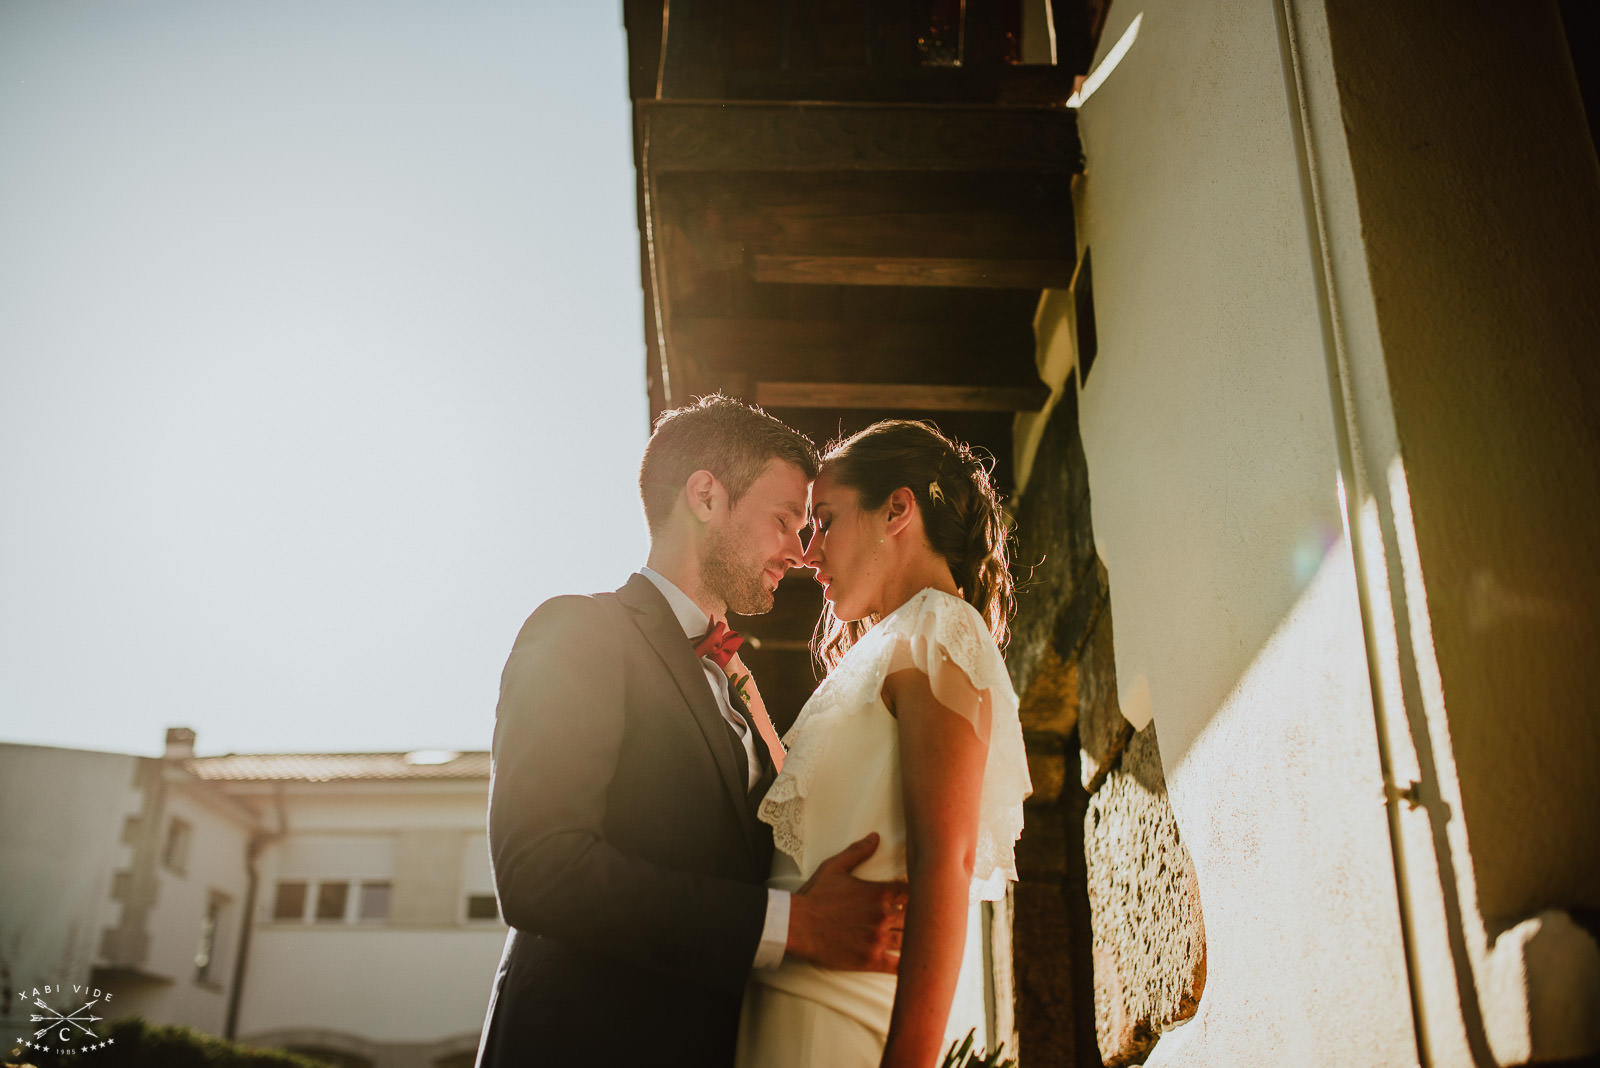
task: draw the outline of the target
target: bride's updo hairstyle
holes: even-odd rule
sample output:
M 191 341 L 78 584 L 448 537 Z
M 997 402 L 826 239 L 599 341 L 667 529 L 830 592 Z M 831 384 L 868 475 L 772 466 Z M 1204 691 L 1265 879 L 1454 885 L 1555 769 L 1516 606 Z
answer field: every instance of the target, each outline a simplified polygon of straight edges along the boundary
M 1006 523 L 986 465 L 967 445 L 952 441 L 928 422 L 898 419 L 881 421 L 830 446 L 822 458 L 822 469 L 859 494 L 859 507 L 868 512 L 882 507 L 894 491 L 905 486 L 915 495 L 929 544 L 945 561 L 962 597 L 984 617 L 997 644 L 1004 649 L 1015 604 L 1008 563 Z M 831 604 L 825 604 L 812 643 L 813 654 L 824 670 L 830 670 L 877 619 L 843 622 L 834 616 Z

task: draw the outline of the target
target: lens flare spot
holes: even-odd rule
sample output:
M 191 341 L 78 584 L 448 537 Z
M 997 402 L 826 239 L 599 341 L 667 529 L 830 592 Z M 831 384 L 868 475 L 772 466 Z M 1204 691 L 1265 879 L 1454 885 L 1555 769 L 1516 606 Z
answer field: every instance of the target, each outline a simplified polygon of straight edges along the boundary
M 1295 544 L 1291 554 L 1291 564 L 1293 581 L 1297 590 L 1305 587 L 1315 575 L 1323 559 L 1335 543 L 1336 538 L 1331 530 L 1319 527 L 1319 529 L 1304 536 Z

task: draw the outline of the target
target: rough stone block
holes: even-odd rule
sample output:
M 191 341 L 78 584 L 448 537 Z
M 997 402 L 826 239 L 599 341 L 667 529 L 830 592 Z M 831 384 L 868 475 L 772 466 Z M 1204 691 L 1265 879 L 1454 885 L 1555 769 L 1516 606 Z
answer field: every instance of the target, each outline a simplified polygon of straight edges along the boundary
M 1027 486 L 1015 505 L 1017 608 L 1006 658 L 1017 693 L 1026 693 L 1058 628 L 1059 617 L 1077 595 L 1076 586 L 1093 556 L 1093 535 L 1089 509 L 1087 470 L 1079 433 L 1075 391 L 1068 390 L 1052 411 L 1038 446 Z
M 1066 758 L 1062 739 L 1053 734 L 1038 734 L 1030 733 L 1025 736 L 1027 765 L 1033 789 L 1031 801 L 1038 805 L 1053 804 L 1059 800 L 1067 780 Z
M 1019 877 L 1024 880 L 1054 881 L 1059 879 L 1066 866 L 1066 832 L 1064 816 L 1058 807 L 1028 804 L 1025 814 L 1025 825 L 1016 847 L 1015 856 Z
M 1136 1063 L 1153 1046 L 1160 1031 L 1195 1014 L 1204 984 L 1206 964 L 1205 937 L 1197 883 L 1190 855 L 1182 844 L 1166 793 L 1153 726 L 1135 735 L 1118 765 L 1090 799 L 1084 827 L 1094 966 L 1096 1031 L 1101 1054 L 1107 1067 Z
M 1093 569 L 1098 559 L 1095 547 L 1086 467 L 1082 467 L 1081 444 L 1075 439 L 1075 454 L 1068 470 L 1081 473 L 1081 480 L 1070 487 L 1071 499 L 1069 510 L 1075 521 L 1061 532 L 1061 546 L 1067 550 L 1068 564 L 1075 579 L 1093 575 Z
M 1108 599 L 1093 623 L 1077 666 L 1078 693 L 1077 712 L 1081 758 L 1082 784 L 1087 791 L 1094 792 L 1116 762 L 1134 731 L 1122 714 L 1118 702 L 1110 607 Z
M 1144 729 L 1131 735 L 1123 751 L 1120 765 L 1117 770 L 1132 777 L 1149 792 L 1160 795 L 1165 802 L 1166 786 L 1158 741 L 1153 723 Z
M 1020 700 L 1019 713 L 1024 731 L 1050 732 L 1065 738 L 1076 726 L 1079 685 L 1076 676 L 1076 663 L 1064 663 L 1053 647 L 1047 645 L 1041 656 L 1030 686 Z
M 1054 885 L 1023 881 L 1013 889 L 1013 944 L 1015 948 L 1015 1012 L 1017 1047 L 1014 1052 L 1031 1068 L 1071 1068 L 1076 1064 L 1072 972 L 1065 964 L 1073 951 L 1069 912 L 1060 888 Z
M 1077 574 L 1074 580 L 1070 598 L 1064 603 L 1057 616 L 1053 644 L 1060 657 L 1067 662 L 1078 662 L 1093 626 L 1103 612 L 1109 593 L 1107 570 L 1097 557 L 1091 556 L 1087 563 Z

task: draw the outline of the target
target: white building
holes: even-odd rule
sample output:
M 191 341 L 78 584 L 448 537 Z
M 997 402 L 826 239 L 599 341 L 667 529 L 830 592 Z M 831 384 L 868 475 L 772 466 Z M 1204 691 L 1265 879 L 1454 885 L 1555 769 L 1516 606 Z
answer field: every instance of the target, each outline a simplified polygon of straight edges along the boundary
M 108 1019 L 131 1015 L 318 1055 L 336 1064 L 377 1068 L 447 1068 L 470 1064 L 505 929 L 495 903 L 485 832 L 489 758 L 485 752 L 193 756 L 193 731 L 172 729 L 164 759 L 35 746 L 0 744 L 0 850 L 10 863 L 6 891 L 0 900 L 0 1025 L 29 1022 L 33 990 L 65 985 L 67 993 L 44 999 L 66 1013 L 76 984 L 103 995 L 93 1012 Z

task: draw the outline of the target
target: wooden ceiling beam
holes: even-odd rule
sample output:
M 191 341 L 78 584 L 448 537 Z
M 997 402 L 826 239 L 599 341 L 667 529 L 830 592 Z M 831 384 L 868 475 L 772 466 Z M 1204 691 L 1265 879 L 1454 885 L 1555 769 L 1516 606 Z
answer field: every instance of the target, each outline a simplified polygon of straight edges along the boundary
M 1021 171 L 1067 175 L 1082 171 L 1082 155 L 1073 110 L 1057 107 L 982 105 L 664 100 L 637 100 L 647 174 L 652 177 L 674 171 Z
M 894 289 L 875 287 L 759 284 L 741 269 L 723 272 L 687 294 L 674 302 L 675 322 L 684 322 L 693 317 L 836 321 L 854 322 L 864 329 L 871 324 L 944 324 L 950 337 L 964 332 L 964 324 L 983 324 L 986 330 L 1010 323 L 1029 330 L 1039 301 L 1038 291 L 921 287 Z
M 962 209 L 926 210 L 908 195 L 902 203 L 881 210 L 833 208 L 821 203 L 799 208 L 764 208 L 733 212 L 713 206 L 683 211 L 662 212 L 670 231 L 687 239 L 699 260 L 711 267 L 737 262 L 749 254 L 827 255 L 1071 259 L 1075 253 L 1070 206 L 1059 201 L 1033 210 L 1023 204 L 1002 208 L 977 202 Z
M 993 377 L 998 369 L 1014 367 L 1033 373 L 1036 345 L 1031 325 L 1027 320 L 962 318 L 950 321 L 928 320 L 911 322 L 802 319 L 686 317 L 675 320 L 672 329 L 675 345 L 708 370 L 736 372 L 771 378 L 833 377 L 866 370 L 879 381 L 905 381 L 953 376 L 966 366 L 975 377 Z
M 1042 409 L 1051 391 L 1042 382 L 1021 386 L 791 381 L 758 381 L 752 387 L 755 403 L 768 408 L 880 409 L 894 411 L 1037 411 Z
M 1010 492 L 1011 464 L 1013 453 L 1013 427 L 1016 410 L 962 410 L 944 409 L 917 411 L 900 408 L 845 408 L 781 407 L 771 406 L 768 411 L 821 445 L 842 439 L 883 419 L 892 418 L 929 418 L 951 439 L 966 442 L 987 452 L 996 461 L 993 470 L 997 489 L 1003 494 Z
M 751 100 L 817 99 L 825 100 L 936 103 L 970 103 L 1048 106 L 1063 106 L 1073 93 L 1074 73 L 1055 65 L 1008 65 L 988 68 L 915 66 L 888 72 L 873 68 L 842 68 L 799 71 L 773 68 L 730 72 L 725 81 L 727 94 L 733 98 Z
M 693 284 L 698 273 L 743 269 L 759 283 L 971 287 L 1037 289 L 1071 283 L 1076 246 L 1070 200 L 1058 182 L 1031 175 L 952 173 L 928 174 L 744 174 L 667 177 L 660 184 L 660 231 L 683 284 Z
M 1011 288 L 1039 289 L 1070 286 L 1075 264 L 1070 260 L 967 259 L 922 257 L 889 257 L 757 254 L 751 258 L 750 272 L 755 281 L 772 283 Z

